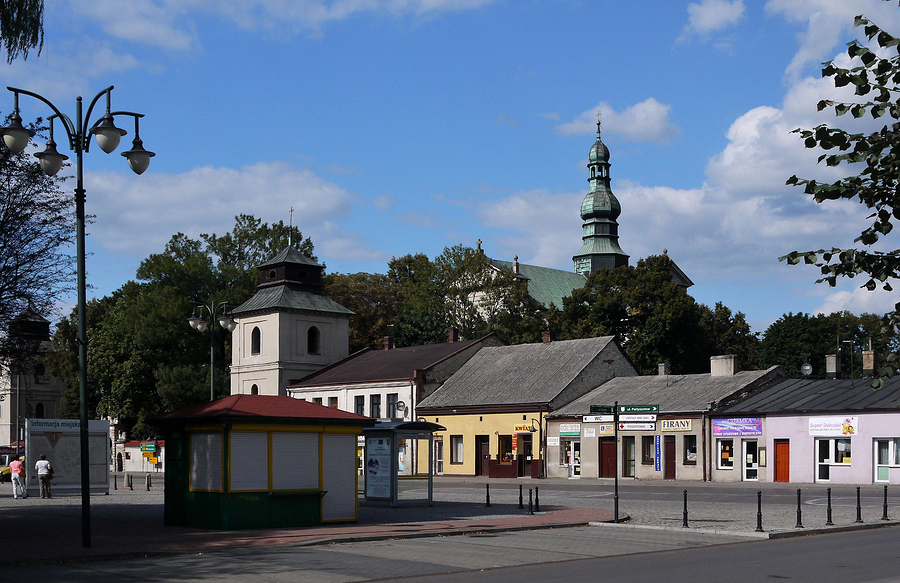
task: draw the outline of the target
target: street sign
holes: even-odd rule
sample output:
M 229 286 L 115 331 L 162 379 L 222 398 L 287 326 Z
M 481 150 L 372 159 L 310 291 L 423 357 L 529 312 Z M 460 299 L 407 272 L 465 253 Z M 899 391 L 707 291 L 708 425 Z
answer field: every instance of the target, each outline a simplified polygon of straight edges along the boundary
M 622 414 L 658 414 L 659 410 L 659 405 L 641 405 L 639 406 L 619 406 L 619 413 Z
M 618 428 L 621 431 L 655 431 L 655 423 L 619 423 Z
M 614 408 L 611 406 L 603 406 L 591 405 L 589 413 L 594 414 L 610 414 L 610 415 L 614 413 Z
M 582 419 L 583 423 L 614 423 L 615 419 L 613 414 L 606 415 L 595 415 L 583 416 Z
M 655 422 L 658 415 L 652 414 L 619 414 L 619 421 L 634 422 Z
M 144 452 L 155 452 L 156 450 L 156 443 L 154 442 L 142 442 L 141 445 L 141 451 Z
M 152 452 L 142 452 L 142 456 L 146 458 L 149 458 L 154 457 L 154 453 Z
M 158 458 L 156 457 L 149 457 L 148 459 L 148 463 L 151 465 L 157 465 L 158 463 Z

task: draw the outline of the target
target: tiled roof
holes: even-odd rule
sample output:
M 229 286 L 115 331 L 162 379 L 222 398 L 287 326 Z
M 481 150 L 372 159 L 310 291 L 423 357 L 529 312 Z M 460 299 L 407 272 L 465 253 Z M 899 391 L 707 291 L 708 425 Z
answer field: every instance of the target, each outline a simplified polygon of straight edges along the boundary
M 867 379 L 860 380 L 836 379 L 790 379 L 724 410 L 724 412 L 733 414 L 754 413 L 816 412 L 900 410 L 900 376 L 884 380 L 884 386 L 877 390 L 871 388 Z
M 444 384 L 419 404 L 419 408 L 465 406 L 528 404 L 533 403 L 549 403 L 576 379 L 593 360 L 608 346 L 613 343 L 613 337 L 595 338 L 509 346 L 482 348 Z
M 221 419 L 250 421 L 287 420 L 316 422 L 349 423 L 366 426 L 374 425 L 376 421 L 371 418 L 285 396 L 243 395 L 234 395 L 220 399 L 188 407 L 157 417 L 155 421 L 166 423 L 187 420 L 210 420 Z
M 347 358 L 306 377 L 299 382 L 291 384 L 291 388 L 302 387 L 412 379 L 416 370 L 427 370 L 447 358 L 484 340 L 483 338 L 476 340 L 396 348 L 388 350 L 374 350 L 368 349 L 351 355 Z
M 321 267 L 321 266 L 292 246 L 288 246 L 280 251 L 280 252 L 270 259 L 256 267 L 259 269 L 283 263 L 290 263 Z
M 558 417 L 589 415 L 591 405 L 611 406 L 617 402 L 621 405 L 658 405 L 660 413 L 681 413 L 707 411 L 711 403 L 716 403 L 761 383 L 776 382 L 786 376 L 780 367 L 772 367 L 766 370 L 743 371 L 727 376 L 712 376 L 708 374 L 678 375 L 655 375 L 613 378 L 581 397 L 555 411 L 549 416 Z
M 544 307 L 548 308 L 552 302 L 557 308 L 563 309 L 562 299 L 571 295 L 574 290 L 584 287 L 586 280 L 584 276 L 573 272 L 519 263 L 519 275 L 528 279 L 528 294 Z M 513 271 L 513 263 L 499 260 L 491 259 L 491 263 L 496 267 L 509 271 Z
M 253 297 L 236 308 L 232 313 L 236 315 L 254 311 L 280 309 L 310 311 L 325 313 L 353 315 L 352 311 L 342 306 L 327 296 L 320 294 L 298 289 L 290 283 L 271 287 L 258 289 Z

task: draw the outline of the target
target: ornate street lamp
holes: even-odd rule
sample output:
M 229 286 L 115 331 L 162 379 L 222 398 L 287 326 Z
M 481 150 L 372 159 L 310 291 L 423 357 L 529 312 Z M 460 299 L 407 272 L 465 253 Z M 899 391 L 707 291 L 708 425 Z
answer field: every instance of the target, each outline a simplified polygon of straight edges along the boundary
M 214 374 L 215 322 L 218 322 L 220 326 L 231 333 L 236 327 L 236 323 L 230 315 L 229 310 L 231 306 L 224 302 L 219 303 L 211 302 L 208 305 L 197 303 L 194 311 L 188 321 L 191 327 L 202 333 L 209 329 L 210 331 L 210 401 L 215 400 Z M 204 310 L 206 315 L 204 318 Z
M 70 149 L 75 153 L 76 181 L 75 195 L 77 236 L 76 240 L 78 315 L 80 427 L 82 515 L 83 547 L 90 547 L 90 488 L 88 422 L 86 305 L 85 252 L 85 193 L 83 181 L 83 154 L 89 151 L 91 133 L 95 136 L 98 146 L 108 154 L 115 150 L 121 137 L 128 132 L 114 126 L 114 115 L 132 116 L 135 120 L 135 137 L 133 150 L 123 153 L 128 160 L 132 170 L 139 174 L 146 170 L 149 160 L 155 153 L 145 151 L 137 133 L 138 121 L 144 114 L 122 111 L 111 112 L 110 107 L 112 85 L 97 94 L 89 104 L 86 115 L 82 116 L 82 97 L 76 97 L 76 115 L 74 121 L 45 98 L 35 93 L 11 87 L 6 88 L 14 93 L 14 107 L 9 126 L 0 128 L 0 133 L 8 149 L 17 154 L 25 150 L 34 132 L 22 126 L 19 110 L 19 95 L 26 95 L 41 101 L 52 109 L 54 114 L 50 116 L 51 137 L 44 152 L 33 154 L 39 159 L 43 171 L 51 176 L 56 174 L 68 157 L 58 152 L 53 137 L 53 120 L 59 119 L 67 135 Z M 92 111 L 97 102 L 106 95 L 106 114 L 93 125 L 89 125 Z

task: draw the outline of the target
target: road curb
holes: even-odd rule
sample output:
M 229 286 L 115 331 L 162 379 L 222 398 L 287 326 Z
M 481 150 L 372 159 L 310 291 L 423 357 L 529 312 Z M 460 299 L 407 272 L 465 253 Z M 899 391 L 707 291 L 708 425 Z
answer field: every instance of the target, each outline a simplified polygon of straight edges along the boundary
M 855 524 L 823 528 L 801 528 L 793 530 L 766 531 L 762 532 L 719 529 L 663 526 L 614 523 L 605 521 L 601 522 L 591 521 L 589 526 L 655 530 L 678 532 L 688 532 L 701 534 L 726 535 L 741 537 L 763 539 L 778 539 L 862 530 L 868 530 L 896 526 L 900 525 L 900 521 L 895 521 L 876 523 Z

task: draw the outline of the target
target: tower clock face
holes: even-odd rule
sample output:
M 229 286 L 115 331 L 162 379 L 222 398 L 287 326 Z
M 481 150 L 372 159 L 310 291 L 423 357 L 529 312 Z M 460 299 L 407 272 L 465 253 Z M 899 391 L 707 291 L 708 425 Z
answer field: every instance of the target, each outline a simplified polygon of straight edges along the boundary
M 590 259 L 586 258 L 580 258 L 575 261 L 575 273 L 582 273 L 586 271 L 590 271 Z

